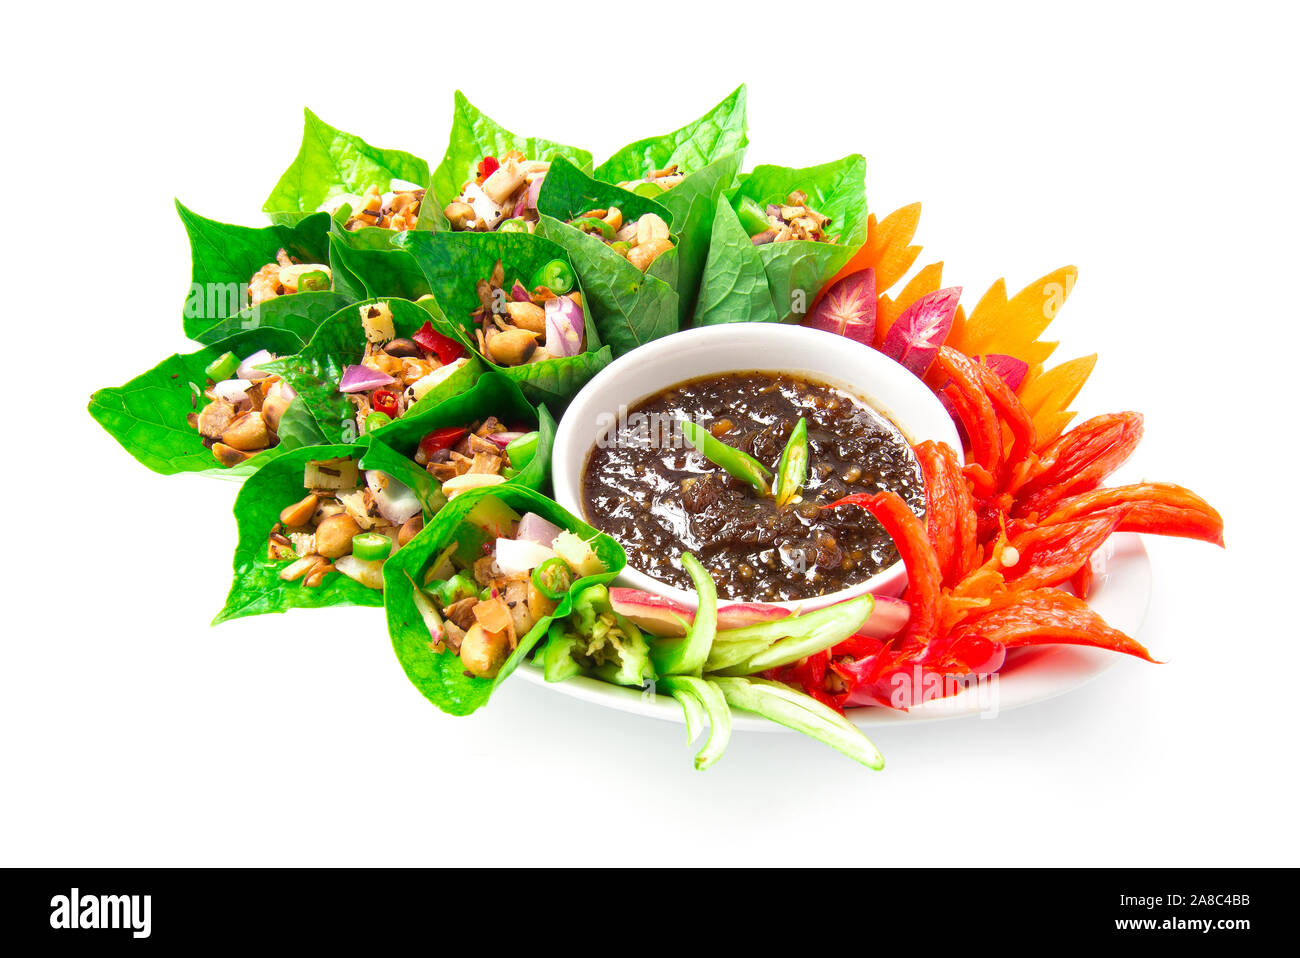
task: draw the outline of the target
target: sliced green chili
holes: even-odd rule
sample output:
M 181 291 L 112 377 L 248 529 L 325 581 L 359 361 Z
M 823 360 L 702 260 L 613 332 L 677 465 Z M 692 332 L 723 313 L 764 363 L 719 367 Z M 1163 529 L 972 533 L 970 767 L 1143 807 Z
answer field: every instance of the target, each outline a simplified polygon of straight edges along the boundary
M 705 428 L 694 422 L 682 421 L 682 427 L 686 440 L 710 461 L 734 477 L 748 483 L 761 495 L 767 495 L 770 490 L 768 479 L 772 473 L 751 456 L 720 441 Z
M 731 678 L 715 678 L 711 681 L 722 693 L 727 703 L 733 707 L 753 712 L 824 743 L 867 767 L 878 770 L 884 767 L 884 758 L 874 744 L 842 715 L 812 698 L 779 683 L 755 679 Z
M 572 290 L 576 280 L 573 270 L 566 261 L 557 259 L 548 262 L 533 275 L 530 287 L 534 289 L 540 286 L 544 286 L 557 294 L 565 294 Z
M 216 383 L 230 378 L 237 370 L 241 361 L 231 352 L 226 352 L 216 359 L 205 368 L 205 375 Z
M 695 768 L 702 771 L 714 764 L 722 757 L 731 736 L 731 714 L 726 700 L 719 686 L 710 680 L 692 676 L 664 676 L 658 680 L 658 684 L 682 704 L 687 721 L 688 734 L 693 742 L 700 732 L 700 712 L 707 715 L 711 732 L 694 760 Z
M 384 412 L 374 411 L 366 416 L 364 423 L 366 433 L 372 432 L 389 424 L 394 420 Z
M 665 188 L 657 183 L 652 181 L 646 181 L 637 184 L 631 191 L 636 195 L 652 199 L 657 197 L 666 192 Z
M 351 544 L 352 548 L 352 554 L 355 558 L 365 561 L 377 560 L 387 558 L 392 549 L 392 541 L 386 536 L 376 533 L 362 533 L 353 537 Z
M 532 570 L 532 583 L 547 600 L 558 602 L 568 593 L 571 582 L 568 566 L 559 556 L 547 560 Z
M 777 507 L 783 507 L 791 502 L 801 491 L 807 479 L 809 452 L 806 420 L 801 417 L 792 432 L 778 462 L 775 497 Z
M 754 200 L 750 197 L 743 197 L 739 206 L 736 211 L 742 226 L 751 237 L 764 232 L 772 227 L 764 209 Z
M 517 471 L 526 467 L 536 455 L 539 436 L 537 430 L 524 434 L 513 440 L 505 447 L 504 451 L 512 468 Z
M 297 292 L 314 291 L 328 291 L 331 287 L 331 282 L 329 274 L 320 270 L 314 270 L 302 274 L 298 277 Z
M 498 226 L 497 231 L 504 233 L 529 233 L 529 223 L 521 217 L 516 217 L 505 220 Z
M 598 235 L 607 242 L 613 241 L 615 234 L 614 228 L 602 219 L 590 216 L 581 216 L 569 221 L 570 225 L 583 232 L 593 235 Z
M 682 554 L 682 565 L 690 576 L 697 592 L 698 607 L 693 621 L 682 639 L 657 638 L 650 656 L 659 675 L 699 675 L 709 656 L 717 630 L 717 598 L 716 587 L 709 573 L 690 552 Z

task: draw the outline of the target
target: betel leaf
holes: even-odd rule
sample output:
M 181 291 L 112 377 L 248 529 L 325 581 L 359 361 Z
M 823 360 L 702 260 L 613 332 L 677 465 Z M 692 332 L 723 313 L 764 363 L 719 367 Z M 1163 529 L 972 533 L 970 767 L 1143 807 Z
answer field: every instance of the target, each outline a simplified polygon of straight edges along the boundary
M 540 236 L 525 233 L 415 232 L 402 233 L 398 243 L 415 257 L 434 291 L 434 298 L 449 323 L 466 343 L 474 343 L 472 314 L 480 305 L 476 287 L 478 281 L 489 277 L 497 261 L 502 261 L 507 289 L 517 279 L 526 285 L 540 268 L 556 258 L 572 263 L 562 247 Z M 586 352 L 572 357 L 549 359 L 514 367 L 491 366 L 517 382 L 530 402 L 543 403 L 558 414 L 587 380 L 610 361 L 610 349 L 602 347 L 590 310 L 585 310 Z
M 262 369 L 280 374 L 292 388 L 330 442 L 354 442 L 359 438 L 355 420 L 355 407 L 349 398 L 338 390 L 345 366 L 360 364 L 366 345 L 360 311 L 372 302 L 386 302 L 392 311 L 396 335 L 409 338 L 428 321 L 447 336 L 455 333 L 436 313 L 406 300 L 381 298 L 347 306 L 321 324 L 309 342 L 296 353 L 263 365 Z M 482 361 L 467 350 L 468 362 L 409 408 L 407 415 L 417 414 L 470 387 L 484 368 Z
M 777 322 L 782 318 L 774 306 L 764 263 L 729 203 L 723 202 L 716 207 L 712 230 L 710 247 L 696 305 L 694 319 L 695 325 L 708 325 L 733 322 Z
M 673 215 L 673 226 L 678 236 L 678 284 L 681 325 L 685 325 L 693 315 L 708 254 L 716 210 L 726 191 L 731 188 L 740 170 L 743 154 L 736 152 L 724 156 L 685 177 L 683 181 L 656 199 Z
M 525 398 L 516 382 L 498 372 L 489 370 L 483 373 L 469 390 L 445 399 L 433 406 L 404 416 L 373 434 L 376 440 L 406 456 L 414 456 L 423 437 L 438 429 L 468 427 L 494 416 L 509 428 L 538 431 L 538 445 L 533 459 L 508 482 L 539 490 L 549 477 L 551 452 L 556 424 L 546 407 L 534 408 Z
M 356 444 L 339 444 L 291 450 L 279 455 L 245 483 L 235 501 L 234 514 L 238 529 L 238 542 L 234 556 L 232 583 L 225 604 L 213 621 L 214 625 L 244 616 L 283 612 L 293 609 L 349 605 L 378 607 L 384 604 L 382 591 L 369 588 L 337 572 L 330 572 L 317 587 L 308 587 L 300 581 L 287 582 L 279 577 L 280 571 L 292 563 L 292 559 L 272 561 L 268 558 L 268 537 L 284 508 L 303 499 L 308 490 L 303 485 L 305 467 L 309 461 L 346 457 L 357 458 L 362 468 L 380 468 L 420 493 L 431 494 L 431 485 L 420 478 L 424 470 L 386 450 L 371 450 Z M 431 507 L 441 506 L 441 496 L 426 502 L 426 520 L 432 515 Z
M 677 273 L 677 251 L 673 249 L 660 255 L 645 274 L 598 238 L 582 232 L 553 217 L 542 215 L 537 226 L 537 235 L 554 241 L 565 248 L 584 287 L 587 315 L 615 356 L 622 355 L 643 344 L 677 331 L 679 327 L 679 297 L 672 285 L 661 274 L 675 282 Z
M 396 181 L 422 187 L 429 181 L 429 167 L 426 161 L 405 151 L 373 147 L 359 137 L 332 127 L 306 108 L 302 142 L 296 158 L 282 175 L 262 208 L 275 223 L 292 223 L 336 200 L 363 195 L 371 186 L 387 192 Z
M 356 299 L 349 292 L 335 291 L 306 292 L 276 297 L 206 326 L 201 334 L 193 337 L 198 343 L 213 343 L 237 333 L 264 328 L 282 329 L 293 333 L 303 342 L 308 341 L 322 322 Z
M 727 204 L 719 203 L 715 215 L 712 240 L 693 319 L 696 325 L 751 321 L 798 321 L 805 315 L 819 289 L 842 267 L 866 238 L 865 159 L 855 154 L 830 163 L 808 168 L 761 166 L 741 177 Z M 795 189 L 807 193 L 809 206 L 832 218 L 828 231 L 835 241 L 826 243 L 797 240 L 753 247 L 735 215 L 733 206 L 748 196 L 761 207 L 782 203 Z M 763 282 L 756 278 L 756 263 L 762 264 Z
M 588 351 L 574 356 L 554 359 L 501 370 L 517 382 L 530 401 L 555 409 L 561 415 L 569 402 L 586 383 L 602 369 L 614 360 L 610 346 L 604 346 L 594 352 Z
M 446 153 L 433 174 L 429 186 L 437 203 L 425 203 L 421 211 L 421 225 L 425 224 L 428 214 L 438 213 L 458 196 L 467 180 L 475 178 L 479 161 L 487 156 L 500 156 L 512 150 L 517 151 L 530 160 L 547 161 L 566 158 L 588 173 L 592 168 L 592 155 L 587 151 L 543 138 L 522 136 L 508 131 L 477 108 L 458 90 L 455 94 L 451 132 Z
M 380 297 L 398 297 L 413 301 L 432 292 L 418 264 L 408 252 L 397 248 L 354 247 L 338 235 L 332 235 L 329 240 L 330 264 L 335 276 L 336 287 L 347 292 L 355 301 Z
M 221 466 L 196 430 L 188 424 L 187 417 L 209 404 L 203 393 L 209 383 L 204 368 L 228 351 L 242 359 L 264 348 L 278 355 L 290 354 L 301 347 L 301 341 L 289 331 L 265 327 L 240 333 L 192 353 L 172 355 L 148 371 L 121 386 L 100 389 L 92 395 L 87 411 L 123 448 L 149 469 L 165 475 L 188 472 L 238 479 L 246 477 L 294 443 L 311 438 L 303 433 L 290 434 L 289 441 L 258 454 L 233 469 Z
M 192 264 L 190 289 L 185 301 L 183 322 L 186 337 L 208 344 L 237 332 L 265 326 L 290 329 L 306 340 L 317 322 L 346 303 L 346 297 L 333 292 L 310 292 L 278 297 L 251 307 L 247 287 L 253 276 L 267 264 L 274 263 L 281 249 L 295 262 L 327 264 L 329 260 L 329 217 L 325 214 L 307 217 L 294 226 L 245 227 L 212 220 L 198 215 L 177 201 L 176 207 L 190 242 Z
M 591 315 L 603 342 L 610 345 L 616 356 L 679 329 L 678 254 L 677 246 L 659 256 L 645 274 L 599 238 L 572 227 L 568 221 L 592 210 L 618 208 L 627 223 L 649 213 L 659 217 L 673 229 L 673 215 L 661 204 L 592 178 L 563 159 L 552 164 L 539 194 L 537 233 L 566 249 L 582 284 Z
M 727 154 L 743 150 L 747 146 L 746 87 L 742 84 L 727 97 L 699 118 L 672 132 L 639 140 L 622 147 L 595 170 L 597 178 L 612 183 L 629 182 L 643 178 L 653 171 L 677 164 L 684 173 L 691 174 Z
M 398 659 L 411 682 L 431 702 L 447 713 L 466 716 L 485 704 L 494 690 L 520 665 L 545 634 L 552 619 L 569 615 L 573 595 L 589 586 L 610 581 L 626 564 L 625 552 L 616 541 L 596 531 L 541 494 L 520 486 L 504 486 L 468 492 L 451 500 L 417 536 L 385 564 L 385 605 L 389 635 Z M 413 583 L 423 583 L 424 574 L 435 558 L 451 542 L 465 517 L 483 498 L 497 498 L 520 513 L 532 511 L 556 525 L 593 541 L 593 548 L 605 564 L 607 572 L 578 580 L 551 615 L 539 621 L 520 642 L 494 679 L 483 679 L 467 674 L 457 655 L 445 648 L 435 652 L 431 646 L 431 638 L 413 601 Z
M 807 194 L 809 206 L 831 219 L 827 232 L 838 245 L 860 246 L 866 238 L 868 212 L 865 191 L 866 160 L 861 154 L 851 154 L 838 160 L 812 167 L 796 168 L 762 164 L 742 177 L 731 198 L 734 203 L 747 196 L 763 207 L 770 203 L 782 204 L 790 193 L 797 190 Z

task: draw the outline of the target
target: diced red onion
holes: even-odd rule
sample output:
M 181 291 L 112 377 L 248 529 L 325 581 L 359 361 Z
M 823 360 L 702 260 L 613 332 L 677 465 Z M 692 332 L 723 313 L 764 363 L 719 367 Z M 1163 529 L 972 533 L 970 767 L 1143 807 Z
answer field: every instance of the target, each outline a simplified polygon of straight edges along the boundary
M 236 372 L 236 378 L 247 380 L 258 380 L 267 378 L 272 374 L 263 372 L 257 368 L 260 364 L 270 361 L 275 358 L 269 351 L 264 349 L 256 352 L 243 360 Z
M 378 470 L 369 470 L 365 474 L 367 484 L 374 498 L 377 509 L 384 518 L 395 525 L 399 525 L 414 517 L 421 511 L 422 506 L 414 491 L 391 476 Z
M 528 290 L 520 281 L 516 280 L 513 285 L 511 293 L 512 300 L 516 302 L 531 302 L 531 297 Z
M 583 351 L 584 321 L 583 310 L 567 296 L 558 296 L 545 302 L 546 352 L 553 357 L 565 357 L 577 355 Z
M 534 512 L 527 512 L 521 519 L 516 532 L 516 539 L 530 541 L 549 548 L 562 531 L 562 529 Z
M 527 573 L 541 565 L 549 559 L 556 557 L 556 553 L 549 547 L 531 540 L 497 538 L 495 545 L 495 561 L 504 576 L 512 576 Z
M 540 194 L 540 191 L 545 178 L 545 173 L 535 177 L 531 182 L 525 198 L 525 202 L 527 210 L 536 210 Z
M 499 448 L 503 449 L 516 439 L 520 438 L 524 433 L 516 431 L 493 433 L 487 437 L 487 438 L 496 444 Z
M 343 393 L 351 393 L 367 391 L 392 384 L 395 380 L 390 376 L 380 371 L 364 365 L 347 365 L 344 370 L 339 386 L 339 391 Z

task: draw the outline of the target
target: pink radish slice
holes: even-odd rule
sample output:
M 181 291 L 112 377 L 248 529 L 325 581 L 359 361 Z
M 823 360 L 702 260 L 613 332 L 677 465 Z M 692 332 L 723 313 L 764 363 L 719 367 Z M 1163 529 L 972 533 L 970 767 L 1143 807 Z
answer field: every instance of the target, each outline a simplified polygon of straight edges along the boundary
M 906 625 L 910 615 L 910 608 L 904 600 L 890 597 L 874 596 L 874 605 L 872 613 L 859 631 L 860 634 L 883 640 L 894 636 Z
M 996 373 L 1013 392 L 1019 388 L 1028 372 L 1029 364 L 1022 360 L 1012 356 L 1001 354 L 989 354 L 974 357 L 976 362 L 981 362 Z
M 620 587 L 611 587 L 609 593 L 613 611 L 627 618 L 640 628 L 653 635 L 668 637 L 685 635 L 685 627 L 693 621 L 694 611 L 671 599 L 640 590 Z M 679 616 L 685 623 L 678 621 Z
M 803 325 L 841 335 L 866 345 L 872 345 L 875 333 L 877 300 L 874 268 L 868 268 L 843 277 L 830 288 Z
M 962 287 L 951 287 L 925 295 L 909 306 L 890 328 L 881 347 L 881 352 L 897 361 L 918 377 L 923 377 L 930 366 L 951 329 Z

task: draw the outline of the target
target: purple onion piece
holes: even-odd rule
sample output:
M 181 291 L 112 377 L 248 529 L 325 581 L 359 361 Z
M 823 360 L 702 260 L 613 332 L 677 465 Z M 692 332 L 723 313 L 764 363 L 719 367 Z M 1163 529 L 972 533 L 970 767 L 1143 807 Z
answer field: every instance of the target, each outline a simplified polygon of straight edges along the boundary
M 584 327 L 583 309 L 565 295 L 546 300 L 545 307 L 546 343 L 544 348 L 551 357 L 567 357 L 577 355 L 583 351 Z
M 535 513 L 527 512 L 521 519 L 516 532 L 515 538 L 519 540 L 527 540 L 547 547 L 551 546 L 555 539 L 563 532 L 559 527 Z
M 392 384 L 395 380 L 387 374 L 364 365 L 349 365 L 345 368 L 339 384 L 339 391 L 343 393 L 353 393 L 367 391 Z

